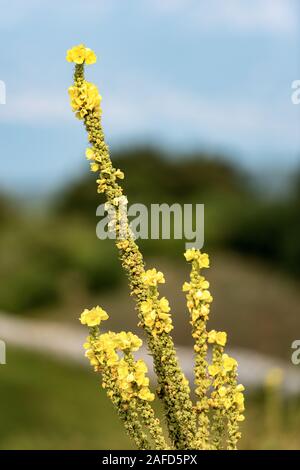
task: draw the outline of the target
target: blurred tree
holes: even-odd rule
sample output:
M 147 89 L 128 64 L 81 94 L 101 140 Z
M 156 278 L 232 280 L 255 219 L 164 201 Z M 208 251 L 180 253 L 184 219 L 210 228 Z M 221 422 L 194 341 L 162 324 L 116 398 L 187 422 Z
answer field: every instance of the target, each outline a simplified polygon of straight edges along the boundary
M 139 147 L 113 153 L 113 162 L 116 168 L 120 167 L 125 173 L 124 187 L 131 203 L 138 202 L 146 204 L 167 202 L 206 203 L 212 195 L 218 194 L 225 197 L 232 195 L 240 196 L 248 192 L 246 179 L 242 172 L 220 157 L 207 155 L 199 153 L 178 156 L 175 160 L 158 150 L 148 147 Z M 96 208 L 103 198 L 95 193 L 94 175 L 87 175 L 80 180 L 72 183 L 68 187 L 58 194 L 53 206 L 56 213 L 67 215 L 79 214 L 94 221 Z

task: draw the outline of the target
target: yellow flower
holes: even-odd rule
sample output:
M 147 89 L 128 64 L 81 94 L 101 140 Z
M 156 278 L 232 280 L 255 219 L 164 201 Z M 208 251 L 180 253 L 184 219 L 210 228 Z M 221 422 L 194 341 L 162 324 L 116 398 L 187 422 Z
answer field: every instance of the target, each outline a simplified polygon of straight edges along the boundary
M 140 306 L 141 311 L 144 315 L 152 311 L 153 307 L 153 304 L 151 300 L 149 299 L 147 300 L 142 302 Z
M 220 367 L 215 365 L 209 365 L 208 367 L 208 371 L 211 376 L 213 376 L 217 375 L 220 371 Z
M 145 385 L 149 383 L 149 379 L 145 377 L 145 373 L 146 374 L 148 370 L 146 365 L 144 361 L 140 359 L 135 364 L 135 379 L 138 386 L 140 386 Z
M 167 313 L 170 311 L 169 303 L 167 299 L 164 297 L 162 297 L 159 302 L 159 307 L 162 312 Z
M 88 349 L 85 353 L 85 356 L 90 360 L 90 364 L 93 366 L 97 366 L 98 365 L 98 361 L 94 352 L 92 349 Z
M 144 272 L 142 275 L 142 280 L 146 286 L 157 286 L 158 283 L 165 283 L 165 281 L 164 276 L 162 272 L 156 270 L 156 268 L 154 268 Z
M 200 310 L 200 312 L 201 316 L 206 317 L 208 316 L 209 312 L 209 305 L 207 304 L 205 305 L 201 305 Z
M 102 334 L 99 338 L 96 344 L 94 344 L 94 346 L 97 350 L 102 351 L 114 351 L 115 349 L 115 333 L 111 332 L 107 332 L 107 333 Z
M 149 299 L 146 301 L 142 302 L 140 308 L 143 315 L 145 325 L 150 328 L 153 326 L 156 318 L 156 313 L 154 309 L 153 308 L 153 304 L 151 300 Z
M 195 249 L 193 247 L 192 249 L 188 249 L 184 254 L 185 257 L 188 262 L 193 260 L 196 259 L 197 253 Z
M 123 331 L 115 335 L 114 342 L 115 340 L 115 347 L 122 350 L 129 349 L 132 351 L 136 351 L 140 348 L 142 344 L 142 340 L 135 335 L 130 332 L 127 333 Z
M 166 325 L 165 324 L 164 330 L 167 334 L 168 333 L 173 329 L 173 325 L 170 323 Z
M 208 290 L 206 290 L 202 291 L 201 301 L 202 300 L 208 302 L 212 302 L 213 300 L 213 298 Z
M 162 320 L 167 323 L 168 323 L 168 319 L 170 322 L 170 315 L 168 313 L 160 312 L 158 314 L 158 318 Z
M 95 54 L 91 49 L 87 48 L 82 44 L 75 46 L 67 51 L 66 60 L 69 62 L 73 62 L 77 64 L 83 64 L 84 62 L 87 64 L 92 64 L 96 62 L 97 58 Z
M 106 361 L 108 366 L 113 366 L 117 364 L 119 360 L 119 356 L 118 355 L 115 351 L 111 349 L 107 349 L 106 352 Z
M 97 306 L 90 310 L 86 309 L 83 312 L 80 317 L 81 324 L 85 324 L 90 327 L 100 325 L 101 321 L 106 320 L 108 319 L 108 315 L 101 307 Z
M 135 335 L 130 332 L 127 333 L 127 334 L 130 340 L 131 344 L 131 349 L 132 351 L 136 351 L 141 347 L 143 343 L 141 339 L 136 335 Z
M 212 330 L 208 332 L 208 343 L 215 343 L 216 339 L 216 332 L 217 334 L 216 330 Z
M 154 310 L 149 313 L 150 314 L 145 315 L 144 320 L 144 322 L 146 326 L 151 328 L 154 324 L 156 318 L 156 314 Z
M 188 282 L 184 282 L 183 286 L 182 287 L 182 291 L 185 292 L 190 290 L 190 284 Z
M 194 248 L 186 250 L 186 251 L 184 255 L 186 259 L 188 262 L 193 261 L 197 261 L 198 263 L 199 269 L 206 268 L 210 267 L 209 266 L 209 258 L 208 254 L 204 253 L 201 253 L 201 251 Z
M 234 396 L 234 402 L 237 404 L 238 408 L 239 411 L 243 412 L 245 408 L 244 407 L 244 396 L 241 392 L 237 392 Z
M 221 346 L 225 346 L 226 344 L 227 339 L 227 335 L 226 332 L 217 332 L 216 339 L 216 343 Z
M 222 364 L 226 372 L 230 372 L 232 370 L 236 367 L 237 367 L 237 361 L 233 358 L 227 355 L 228 354 L 223 354 L 222 357 Z
M 229 398 L 225 398 L 223 401 L 223 406 L 224 404 L 225 409 L 229 409 L 232 405 L 232 403 L 230 399 Z
M 198 259 L 199 266 L 200 270 L 202 268 L 209 268 L 209 258 L 208 254 L 204 253 L 200 253 L 200 255 Z
M 218 395 L 219 393 L 220 397 L 224 397 L 226 395 L 227 391 L 226 387 L 225 386 L 221 386 L 218 390 Z
M 91 148 L 87 148 L 85 153 L 87 160 L 93 160 L 95 159 L 95 155 L 93 149 Z
M 72 109 L 76 114 L 79 119 L 83 119 L 89 111 L 100 110 L 101 95 L 100 95 L 96 86 L 92 83 L 85 81 L 81 86 L 71 86 L 68 90 Z
M 198 309 L 193 309 L 192 311 L 192 315 L 191 317 L 193 322 L 194 322 L 200 317 L 200 313 Z
M 124 359 L 121 359 L 118 366 L 118 376 L 119 380 L 123 381 L 125 378 L 126 380 L 129 374 L 129 370 L 128 365 Z
M 124 179 L 124 173 L 119 169 L 117 169 L 114 174 L 115 174 L 115 177 L 120 179 Z
M 85 60 L 85 47 L 83 44 L 79 44 L 81 45 L 75 46 L 71 49 L 70 48 L 67 52 L 66 60 L 69 62 L 73 62 L 77 64 L 82 64 Z
M 225 346 L 227 338 L 227 336 L 226 332 L 218 332 L 215 330 L 211 330 L 208 334 L 208 342 L 211 343 L 215 343 L 221 346 Z
M 115 336 L 115 346 L 118 348 L 122 350 L 125 349 L 129 349 L 131 344 L 126 332 L 122 331 Z
M 97 57 L 94 51 L 89 48 L 86 48 L 85 51 L 85 63 L 89 65 L 96 63 L 97 59 Z
M 194 295 L 194 298 L 197 300 L 201 299 L 203 296 L 203 291 L 201 290 L 197 290 Z
M 93 163 L 95 162 L 91 163 L 90 167 L 92 172 L 97 172 L 100 168 L 99 164 L 97 163 Z
M 139 391 L 138 396 L 139 398 L 146 401 L 153 401 L 155 397 L 153 393 L 152 394 L 148 388 L 149 387 L 144 387 Z

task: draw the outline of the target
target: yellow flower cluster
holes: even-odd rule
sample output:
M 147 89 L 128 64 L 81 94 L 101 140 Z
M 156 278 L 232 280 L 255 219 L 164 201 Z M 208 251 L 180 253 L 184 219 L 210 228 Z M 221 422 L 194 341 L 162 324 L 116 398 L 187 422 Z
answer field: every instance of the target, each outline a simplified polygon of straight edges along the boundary
M 93 64 L 96 62 L 97 58 L 95 53 L 91 49 L 86 47 L 82 44 L 75 46 L 67 51 L 66 60 L 69 62 L 73 62 L 76 64 Z
M 233 394 L 230 387 L 222 386 L 218 389 L 218 393 L 217 397 L 212 402 L 214 408 L 224 408 L 227 412 L 231 407 L 235 407 L 239 413 L 238 419 L 236 420 L 240 422 L 244 420 L 244 415 L 240 414 L 244 411 L 245 407 L 244 406 L 244 394 L 241 392 L 244 390 L 244 386 L 241 384 L 238 384 Z
M 142 344 L 142 340 L 137 336 L 130 332 L 125 332 L 115 333 L 110 331 L 99 335 L 93 336 L 89 336 L 84 346 L 86 350 L 85 356 L 88 357 L 92 366 L 97 370 L 102 371 L 109 368 L 112 377 L 115 382 L 123 400 L 127 401 L 134 397 L 149 401 L 154 400 L 154 394 L 149 391 L 149 379 L 146 375 L 147 371 L 147 367 L 143 360 L 132 361 L 128 361 L 128 354 L 138 350 Z M 120 359 L 118 352 L 124 352 L 124 357 Z
M 139 360 L 134 363 L 131 368 L 128 363 L 125 359 L 121 359 L 118 365 L 117 372 L 117 384 L 120 391 L 123 400 L 128 401 L 135 397 L 139 398 L 146 401 L 153 401 L 155 397 L 153 393 L 150 392 L 149 387 L 149 378 L 145 375 L 147 372 L 147 367 L 143 360 Z
M 227 339 L 227 335 L 226 332 L 219 332 L 215 330 L 210 330 L 212 331 L 208 332 L 208 343 L 214 344 L 214 343 L 224 347 L 226 344 Z
M 142 340 L 136 335 L 130 332 L 126 332 L 122 331 L 122 332 L 115 334 L 114 340 L 116 348 L 122 351 L 129 350 L 134 352 L 139 350 L 142 345 Z
M 237 367 L 237 361 L 233 358 L 227 355 L 228 354 L 223 354 L 221 360 L 222 358 L 221 364 L 219 365 L 215 365 L 213 364 L 208 367 L 208 371 L 211 376 L 214 376 L 221 373 L 225 377 L 226 373 L 230 372 L 235 368 Z
M 78 86 L 76 85 L 69 87 L 69 93 L 71 106 L 73 111 L 79 119 L 83 119 L 88 113 L 90 111 L 100 112 L 100 105 L 102 98 L 98 91 L 97 87 L 92 83 L 85 81 Z
M 237 443 L 241 436 L 239 429 L 239 423 L 244 420 L 244 394 L 243 396 L 244 386 L 241 384 L 237 384 L 237 360 L 224 353 L 224 347 L 215 342 L 213 348 L 213 363 L 208 367 L 208 371 L 212 379 L 213 390 L 208 401 L 210 406 L 214 410 L 213 419 L 213 425 L 212 429 L 215 431 L 214 444 L 214 448 L 219 449 L 223 440 L 223 435 L 225 432 L 225 426 L 227 426 L 227 449 L 233 450 L 237 448 Z
M 209 256 L 195 249 L 186 250 L 185 256 L 186 260 L 193 263 L 189 282 L 184 282 L 183 291 L 187 293 L 187 305 L 191 316 L 192 334 L 195 340 L 194 349 L 196 353 L 195 362 L 195 375 L 196 393 L 198 397 L 196 408 L 198 413 L 199 425 L 197 436 L 197 445 L 202 448 L 221 448 L 221 444 L 225 430 L 225 421 L 228 420 L 228 448 L 236 448 L 236 443 L 240 436 L 238 429 L 238 423 L 244 419 L 242 413 L 244 409 L 243 385 L 237 385 L 236 379 L 237 375 L 237 361 L 223 352 L 228 337 L 225 332 L 213 330 L 207 332 L 206 325 L 209 318 L 210 304 L 213 299 L 209 291 L 209 283 L 200 273 L 202 269 L 209 267 Z M 211 417 L 212 421 L 213 440 L 210 442 L 209 425 L 209 408 L 215 410 Z M 208 364 L 207 357 L 208 347 L 211 343 L 213 347 L 213 357 L 212 364 Z M 208 393 L 212 384 L 214 391 Z
M 94 360 L 92 365 L 104 364 L 111 366 L 117 363 L 119 359 L 119 357 L 116 351 L 131 352 L 137 351 L 142 345 L 142 340 L 137 336 L 130 332 L 123 332 L 117 333 L 109 331 L 98 336 L 91 341 L 91 337 L 87 337 L 87 341 L 84 345 L 85 349 L 87 349 L 86 356 L 93 359 L 96 353 L 98 360 L 96 364 Z
M 143 323 L 148 330 L 154 337 L 161 334 L 163 332 L 169 333 L 173 328 L 170 312 L 170 308 L 168 300 L 165 297 L 159 298 L 157 287 L 158 283 L 164 283 L 165 281 L 163 273 L 153 268 L 142 273 L 141 278 L 142 282 L 146 289 L 147 295 L 147 300 L 140 302 L 140 310 L 143 319 Z
M 205 268 L 209 268 L 209 259 L 208 254 L 204 253 L 201 253 L 201 251 L 194 248 L 187 250 L 184 255 L 186 259 L 189 262 L 194 260 L 197 264 L 199 269 Z
M 195 262 L 191 275 L 191 283 L 186 282 L 183 284 L 182 291 L 187 292 L 187 306 L 190 312 L 192 323 L 195 323 L 198 319 L 202 319 L 203 321 L 207 321 L 209 316 L 210 304 L 213 300 L 213 298 L 209 290 L 209 282 L 202 276 L 198 272 L 200 264 L 203 267 L 209 267 L 209 259 L 207 254 L 198 252 L 195 249 L 186 251 L 185 256 L 187 260 Z
M 101 321 L 107 320 L 109 318 L 107 313 L 101 307 L 97 306 L 91 309 L 92 310 L 86 309 L 84 310 L 80 317 L 80 320 L 82 324 L 86 324 L 87 326 L 92 327 L 99 325 L 100 325 Z
M 236 372 L 237 364 L 236 360 L 230 357 L 226 354 L 223 354 L 221 360 L 221 366 L 213 365 L 209 366 L 209 374 L 215 377 L 214 387 L 216 388 L 216 392 L 212 392 L 212 398 L 211 403 L 214 408 L 224 408 L 228 411 L 231 407 L 235 407 L 239 414 L 237 418 L 238 421 L 243 421 L 245 417 L 240 414 L 244 411 L 244 394 L 243 396 L 244 386 L 241 384 L 236 385 Z
M 172 321 L 169 313 L 170 309 L 168 300 L 164 296 L 158 300 L 153 298 L 149 298 L 145 301 L 141 303 L 140 307 L 146 327 L 150 329 L 151 333 L 155 336 L 162 333 L 164 330 L 167 334 L 173 329 Z
M 209 420 L 208 415 L 209 407 L 207 393 L 210 386 L 211 382 L 207 375 L 207 361 L 208 339 L 208 334 L 206 330 L 206 324 L 209 318 L 210 306 L 213 298 L 209 290 L 209 282 L 200 274 L 201 268 L 209 268 L 209 258 L 207 254 L 193 248 L 187 250 L 184 255 L 187 261 L 192 263 L 192 267 L 190 275 L 190 282 L 185 282 L 182 289 L 186 292 L 187 306 L 190 314 L 192 329 L 192 335 L 195 341 L 194 350 L 196 352 L 194 370 L 196 387 L 195 392 L 198 398 L 196 406 L 198 417 L 199 426 L 196 438 L 197 445 L 201 448 L 208 448 L 209 430 Z
M 93 328 L 84 345 L 86 351 L 86 355 L 89 359 L 96 372 L 101 372 L 102 378 L 102 386 L 107 392 L 108 397 L 111 399 L 129 435 L 140 449 L 150 449 L 151 445 L 145 432 L 143 426 L 148 430 L 151 437 L 155 443 L 156 449 L 168 449 L 159 420 L 155 416 L 150 403 L 155 397 L 149 388 L 149 378 L 146 376 L 147 372 L 147 366 L 142 359 L 135 361 L 132 353 L 140 348 L 142 342 L 137 336 L 130 332 L 125 332 L 115 333 L 110 331 L 99 335 Z

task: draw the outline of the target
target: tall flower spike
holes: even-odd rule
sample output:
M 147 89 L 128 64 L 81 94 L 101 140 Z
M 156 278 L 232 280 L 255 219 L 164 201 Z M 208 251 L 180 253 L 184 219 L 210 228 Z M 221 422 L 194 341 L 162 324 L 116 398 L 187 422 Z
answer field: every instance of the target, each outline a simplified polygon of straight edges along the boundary
M 190 249 L 185 252 L 185 257 L 187 261 L 192 263 L 192 268 L 190 276 L 190 283 L 183 284 L 183 290 L 187 292 L 186 296 L 187 300 L 187 306 L 190 313 L 190 322 L 192 326 L 192 335 L 195 341 L 194 349 L 195 353 L 195 363 L 194 367 L 195 383 L 196 388 L 195 392 L 198 399 L 196 405 L 196 409 L 198 416 L 198 428 L 196 438 L 196 446 L 206 450 L 209 445 L 209 418 L 208 413 L 209 409 L 207 393 L 210 385 L 210 380 L 207 374 L 207 352 L 208 348 L 207 341 L 208 336 L 206 326 L 209 316 L 210 304 L 212 301 L 212 296 L 208 290 L 209 284 L 204 277 L 200 275 L 200 269 L 209 267 L 209 260 L 208 255 L 194 249 Z
M 165 282 L 164 275 L 155 269 L 145 270 L 143 257 L 132 235 L 127 217 L 121 209 L 128 202 L 119 183 L 124 177 L 122 170 L 113 168 L 101 123 L 101 97 L 96 86 L 86 81 L 84 75 L 84 65 L 97 61 L 94 52 L 80 44 L 67 52 L 67 61 L 75 63 L 74 83 L 69 89 L 71 106 L 77 118 L 83 120 L 90 145 L 86 151 L 86 157 L 90 164 L 91 172 L 100 173 L 96 181 L 98 193 L 104 193 L 107 202 L 116 209 L 110 228 L 116 230 L 116 243 L 123 267 L 129 279 L 130 293 L 134 297 L 140 325 L 146 332 L 148 347 L 152 356 L 158 381 L 157 393 L 163 402 L 171 445 L 178 449 L 206 449 L 219 448 L 224 437 L 223 432 L 224 410 L 226 409 L 228 437 L 227 447 L 231 449 L 235 448 L 239 437 L 238 424 L 242 419 L 243 403 L 242 386 L 236 384 L 236 367 L 231 358 L 222 353 L 226 340 L 226 333 L 212 331 L 208 333 L 206 326 L 212 297 L 208 290 L 209 284 L 200 273 L 201 269 L 209 267 L 208 255 L 194 249 L 187 250 L 185 257 L 192 265 L 191 280 L 182 287 L 187 293 L 187 303 L 191 315 L 192 333 L 195 340 L 195 379 L 197 402 L 193 407 L 190 395 L 190 387 L 179 365 L 174 344 L 170 333 L 173 328 L 168 299 L 159 295 L 158 285 Z M 149 448 L 151 438 L 155 449 L 166 449 L 166 444 L 159 423 L 154 416 L 150 403 L 154 397 L 148 386 L 148 380 L 143 374 L 144 365 L 133 360 L 132 349 L 127 347 L 129 333 L 97 333 L 100 322 L 107 318 L 100 307 L 90 310 L 85 310 L 81 317 L 81 322 L 90 326 L 90 334 L 86 354 L 95 368 L 102 372 L 103 384 L 116 407 L 127 430 L 139 448 Z M 215 343 L 212 364 L 207 363 L 208 343 Z M 143 433 L 142 424 L 149 430 L 150 439 Z M 215 387 L 210 397 L 209 392 L 211 384 Z M 210 420 L 211 410 L 215 413 L 211 424 Z M 122 351 L 123 357 L 119 357 L 117 350 Z
M 243 421 L 244 402 L 243 393 L 244 387 L 237 384 L 237 361 L 223 352 L 227 339 L 227 333 L 215 330 L 207 331 L 207 323 L 209 318 L 210 306 L 213 299 L 209 290 L 209 282 L 201 274 L 201 270 L 209 267 L 209 258 L 207 254 L 194 249 L 188 249 L 185 254 L 186 261 L 193 263 L 190 275 L 190 282 L 185 282 L 182 291 L 186 292 L 187 306 L 190 313 L 192 329 L 192 335 L 195 341 L 194 349 L 195 353 L 195 363 L 194 370 L 197 401 L 196 406 L 198 418 L 198 428 L 196 436 L 196 447 L 203 449 L 221 449 L 225 446 L 224 439 L 227 431 L 228 436 L 227 443 L 227 449 L 236 449 L 237 443 L 241 435 L 239 431 L 239 422 Z M 208 364 L 208 348 L 210 344 L 213 348 L 212 355 L 212 364 Z

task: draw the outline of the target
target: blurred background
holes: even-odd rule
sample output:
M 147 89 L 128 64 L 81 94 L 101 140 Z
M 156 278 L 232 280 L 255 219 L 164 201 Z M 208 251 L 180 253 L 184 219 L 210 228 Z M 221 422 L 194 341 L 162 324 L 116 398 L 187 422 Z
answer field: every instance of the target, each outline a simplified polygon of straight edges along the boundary
M 77 320 L 83 309 L 100 303 L 110 314 L 109 329 L 136 329 L 136 317 L 113 242 L 96 239 L 96 207 L 103 201 L 96 193 L 95 180 L 83 155 L 88 142 L 81 122 L 75 120 L 69 107 L 67 89 L 72 80 L 72 66 L 65 61 L 65 50 L 82 42 L 96 51 L 99 62 L 86 70 L 88 79 L 98 84 L 103 98 L 103 123 L 115 167 L 125 170 L 124 186 L 130 203 L 205 203 L 205 250 L 210 253 L 212 268 L 207 272 L 214 298 L 210 327 L 228 331 L 230 349 L 240 360 L 240 378 L 248 387 L 242 448 L 300 448 L 300 366 L 291 364 L 292 342 L 300 337 L 300 105 L 291 104 L 292 82 L 300 78 L 299 62 L 300 10 L 298 0 L 201 0 L 63 1 L 12 0 L 2 2 L 0 21 L 2 41 L 0 78 L 6 85 L 6 105 L 0 105 L 1 166 L 0 181 L 0 339 L 6 340 L 7 365 L 0 365 L 0 398 L 1 408 L 0 449 L 41 449 L 130 448 L 129 442 L 95 376 L 84 359 L 81 344 L 86 333 Z M 174 336 L 186 374 L 191 375 L 190 332 L 181 286 L 189 272 L 183 258 L 184 240 L 145 240 L 140 243 L 148 267 L 156 266 L 164 272 L 167 282 L 161 291 L 170 299 L 175 327 Z

